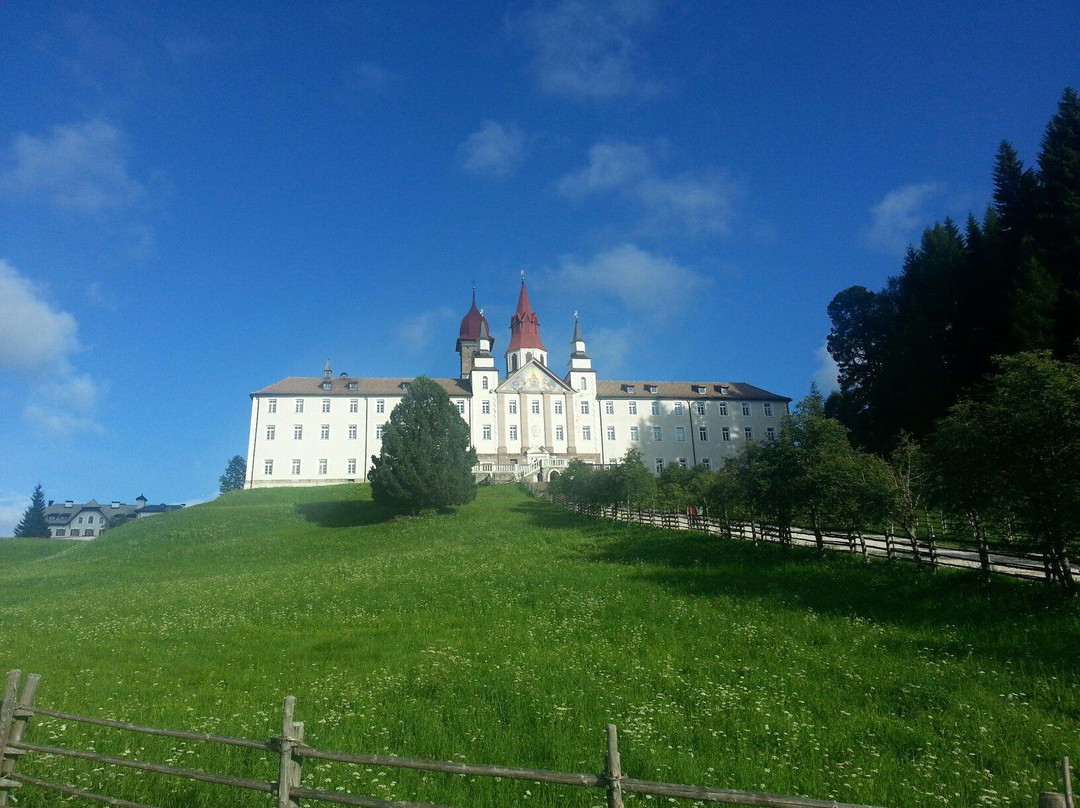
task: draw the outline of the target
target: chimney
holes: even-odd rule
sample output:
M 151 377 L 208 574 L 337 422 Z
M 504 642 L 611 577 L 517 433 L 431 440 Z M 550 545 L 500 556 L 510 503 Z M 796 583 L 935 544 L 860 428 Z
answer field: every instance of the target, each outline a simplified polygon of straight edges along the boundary
M 48 506 L 52 506 L 54 503 L 53 499 L 48 501 Z
M 120 502 L 118 501 L 112 501 L 110 507 L 114 509 L 118 509 L 120 506 Z
M 75 503 L 71 500 L 66 500 L 64 506 L 66 508 L 72 508 L 74 504 Z
M 324 378 L 329 380 L 332 376 L 332 372 L 331 363 L 328 358 L 326 365 L 324 369 Z

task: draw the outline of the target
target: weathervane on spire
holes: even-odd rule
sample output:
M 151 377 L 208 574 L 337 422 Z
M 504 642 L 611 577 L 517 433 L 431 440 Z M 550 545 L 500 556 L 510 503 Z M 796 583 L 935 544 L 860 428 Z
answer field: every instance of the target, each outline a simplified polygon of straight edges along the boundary
M 523 268 L 520 272 L 520 276 L 523 284 L 525 280 L 525 271 Z

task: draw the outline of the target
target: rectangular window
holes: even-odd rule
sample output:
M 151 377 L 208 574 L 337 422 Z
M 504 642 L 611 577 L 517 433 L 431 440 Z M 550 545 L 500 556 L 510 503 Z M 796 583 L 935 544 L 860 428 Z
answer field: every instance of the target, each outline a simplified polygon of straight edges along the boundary
M 581 415 L 589 415 L 589 401 L 582 401 L 580 404 Z
M 293 459 L 291 463 L 291 475 L 300 475 L 301 471 L 301 461 L 298 459 Z
M 640 440 L 639 435 L 639 427 L 635 426 L 631 426 L 629 429 L 630 440 L 635 442 Z
M 699 434 L 699 440 L 703 442 L 708 442 L 708 428 L 705 426 L 698 426 Z
M 385 425 L 377 425 L 375 431 L 375 438 L 379 440 L 383 438 L 385 427 Z
M 482 414 L 489 415 L 491 411 L 490 401 L 485 399 L 482 403 Z
M 95 531 L 92 529 L 87 529 L 84 531 L 84 535 L 87 536 L 91 537 L 95 535 Z
M 775 431 L 774 427 L 766 427 L 766 439 L 769 441 L 775 441 Z
M 328 463 L 327 459 L 319 459 L 318 464 L 318 473 L 321 475 L 327 475 Z
M 294 440 L 302 440 L 303 429 L 302 425 L 294 425 Z
M 627 407 L 628 405 L 628 415 L 638 415 L 637 401 L 629 401 Z
M 614 415 L 614 401 L 606 401 L 605 404 L 605 414 Z
M 356 458 L 352 458 L 347 460 L 347 474 L 352 475 L 356 474 Z
M 751 416 L 752 412 L 750 402 L 743 402 L 741 406 L 742 406 L 742 416 Z
M 268 405 L 268 413 L 277 413 L 277 399 L 269 399 L 267 403 Z
M 66 534 L 66 529 L 60 528 L 61 529 L 56 529 L 55 534 L 58 537 L 64 537 Z
M 271 458 L 264 461 L 264 475 L 273 475 L 274 462 Z
M 707 409 L 707 403 L 704 401 L 695 402 L 696 411 L 699 416 L 703 416 L 706 415 Z
M 653 435 L 653 439 L 658 442 L 662 441 L 662 427 L 658 426 L 654 426 L 652 429 Z
M 533 400 L 530 405 L 531 409 L 531 413 L 536 415 L 540 414 L 540 400 Z
M 607 434 L 607 438 L 610 442 L 616 440 L 616 430 L 614 426 L 608 426 L 606 430 Z
M 744 427 L 744 436 L 746 441 L 750 441 L 753 440 L 753 431 L 751 427 Z
M 560 400 L 556 400 L 554 403 L 554 413 L 558 415 L 563 415 L 563 402 Z
M 718 402 L 717 407 L 718 405 L 718 411 L 719 415 L 724 416 L 728 416 L 728 408 L 726 402 Z
M 683 458 L 678 458 L 678 462 L 681 467 L 685 469 L 685 467 L 686 469 L 688 464 L 687 462 L 687 458 L 681 457 Z
M 330 399 L 322 399 L 322 413 L 330 413 Z
M 376 400 L 376 414 L 383 414 L 385 411 L 385 400 Z
M 588 426 L 582 426 L 582 437 L 584 441 L 591 441 L 591 428 Z
M 652 415 L 661 415 L 661 410 L 659 401 L 651 401 L 651 411 Z
M 295 405 L 295 413 L 304 413 L 304 403 L 303 399 L 296 399 L 294 403 Z
M 730 433 L 730 428 L 726 426 L 721 428 L 721 436 L 723 442 L 727 442 L 731 440 Z
M 518 440 L 518 430 L 517 425 L 509 425 L 509 440 Z
M 275 440 L 276 432 L 276 425 L 267 425 L 266 434 L 266 440 Z
M 357 439 L 358 432 L 358 428 L 356 424 L 349 424 L 348 427 L 348 439 L 353 440 Z
M 557 425 L 555 428 L 555 436 L 556 440 L 561 441 L 565 440 L 565 436 L 564 427 L 561 425 Z
M 711 469 L 711 462 L 710 458 L 706 457 L 701 459 L 701 465 L 707 469 Z
M 517 400 L 511 398 L 508 402 L 508 410 L 509 414 L 516 415 L 517 413 Z
M 350 399 L 349 404 L 349 413 L 358 413 L 358 399 Z
M 462 400 L 457 400 L 455 403 L 458 411 L 460 415 L 464 415 L 465 411 L 465 402 Z
M 763 404 L 764 414 L 765 416 L 769 417 L 773 416 L 773 410 L 771 402 L 767 402 Z
M 81 524 L 84 522 L 84 518 L 81 516 L 80 515 L 77 519 L 77 521 L 80 525 Z
M 489 383 L 488 378 L 485 376 L 481 378 L 481 387 L 484 391 L 489 389 Z
M 483 440 L 491 440 L 492 436 L 492 429 L 490 425 L 484 425 L 482 428 L 482 436 Z
M 677 415 L 683 415 L 683 402 L 679 401 L 674 403 L 674 413 Z
M 685 442 L 686 438 L 685 432 L 685 428 L 681 426 L 677 426 L 675 432 L 676 430 L 676 440 L 681 442 Z
M 662 474 L 664 467 L 664 463 L 663 458 L 656 458 L 654 466 L 656 474 Z
M 320 428 L 320 440 L 328 440 L 330 436 L 330 428 L 328 424 L 323 424 Z
M 75 537 L 79 537 L 80 533 L 79 529 L 72 529 L 70 533 L 70 536 Z

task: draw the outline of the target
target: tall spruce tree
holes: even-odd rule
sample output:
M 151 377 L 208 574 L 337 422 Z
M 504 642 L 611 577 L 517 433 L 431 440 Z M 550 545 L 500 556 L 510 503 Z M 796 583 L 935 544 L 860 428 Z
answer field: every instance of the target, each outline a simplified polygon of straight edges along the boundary
M 443 388 L 425 376 L 418 376 L 412 381 L 406 394 L 393 410 L 384 431 L 380 456 L 372 456 L 373 466 L 369 476 L 373 499 L 396 513 L 417 514 L 424 510 L 441 509 L 468 502 L 475 498 L 476 488 L 472 470 L 477 461 L 475 449 L 471 447 L 469 428 Z
M 16 527 L 14 533 L 15 537 L 39 537 L 46 538 L 50 535 L 45 515 L 46 505 L 41 483 L 35 487 L 32 497 L 31 503 L 25 511 L 21 520 Z

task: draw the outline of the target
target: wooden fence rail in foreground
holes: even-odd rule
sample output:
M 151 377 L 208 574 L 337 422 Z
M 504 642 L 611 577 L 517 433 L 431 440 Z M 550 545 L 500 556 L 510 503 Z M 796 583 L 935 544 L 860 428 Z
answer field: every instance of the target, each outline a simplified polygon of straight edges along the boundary
M 156 808 L 146 804 L 97 793 L 19 772 L 16 765 L 26 756 L 37 754 L 91 761 L 95 763 L 264 793 L 276 800 L 277 808 L 298 808 L 300 799 L 374 808 L 441 808 L 435 804 L 395 801 L 305 787 L 301 785 L 303 761 L 312 760 L 518 780 L 605 790 L 608 808 L 623 808 L 623 794 L 630 793 L 670 797 L 717 803 L 774 808 L 872 808 L 830 801 L 749 791 L 699 787 L 627 778 L 621 768 L 616 726 L 608 724 L 605 766 L 600 774 L 558 772 L 546 770 L 414 759 L 384 755 L 349 754 L 318 749 L 304 744 L 303 724 L 294 721 L 295 700 L 291 695 L 283 701 L 281 733 L 265 742 L 206 733 L 162 729 L 121 721 L 72 714 L 33 705 L 40 678 L 34 674 L 27 676 L 19 693 L 21 671 L 8 672 L 0 712 L 0 806 L 7 806 L 9 797 L 16 788 L 28 786 L 123 808 Z M 34 743 L 24 738 L 31 718 L 35 715 L 114 729 L 118 731 L 240 747 L 275 755 L 278 759 L 278 779 L 273 781 L 250 779 L 106 755 L 97 752 Z
M 914 540 L 889 532 L 878 534 L 859 532 L 841 533 L 822 531 L 822 549 L 860 554 L 864 557 L 907 560 L 933 567 L 946 567 L 962 569 L 980 569 L 984 572 L 1031 580 L 1041 580 L 1051 584 L 1055 579 L 1050 561 L 1044 554 L 1003 552 L 988 546 L 977 549 L 944 545 L 937 541 Z M 738 539 L 812 548 L 818 547 L 816 536 L 811 530 L 795 526 L 783 533 L 774 526 L 762 523 L 726 522 L 706 515 L 659 511 L 627 506 L 586 505 L 558 499 L 558 505 L 580 513 L 612 520 L 676 530 L 692 531 Z M 530 490 L 537 496 L 552 500 L 545 490 L 530 485 Z M 1080 577 L 1080 565 L 1072 564 L 1073 577 Z

